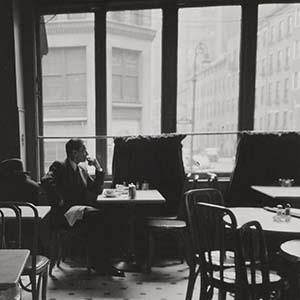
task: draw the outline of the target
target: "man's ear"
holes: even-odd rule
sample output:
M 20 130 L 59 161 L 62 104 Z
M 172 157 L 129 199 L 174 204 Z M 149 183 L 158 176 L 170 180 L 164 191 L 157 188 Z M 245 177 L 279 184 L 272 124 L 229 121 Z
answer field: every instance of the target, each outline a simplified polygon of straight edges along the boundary
M 75 158 L 77 154 L 77 150 L 72 150 L 72 154 L 71 159 L 74 160 L 74 158 Z

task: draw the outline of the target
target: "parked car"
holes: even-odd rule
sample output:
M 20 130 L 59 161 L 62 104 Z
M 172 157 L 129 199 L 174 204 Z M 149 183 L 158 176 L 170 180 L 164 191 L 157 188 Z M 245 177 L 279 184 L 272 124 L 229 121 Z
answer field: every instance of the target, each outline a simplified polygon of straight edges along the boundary
M 212 162 L 218 162 L 219 159 L 218 148 L 210 147 L 212 148 L 205 148 L 205 152 L 207 155 L 211 163 Z

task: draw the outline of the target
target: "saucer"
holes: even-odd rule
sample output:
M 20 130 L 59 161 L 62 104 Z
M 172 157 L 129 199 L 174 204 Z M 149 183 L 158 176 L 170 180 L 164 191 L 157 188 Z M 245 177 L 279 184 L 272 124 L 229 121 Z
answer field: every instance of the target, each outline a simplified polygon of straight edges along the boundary
M 116 197 L 116 193 L 114 189 L 104 189 L 103 191 L 103 195 L 108 198 Z
M 105 193 L 104 192 L 104 196 L 107 198 L 112 198 L 116 197 L 116 194 L 114 193 L 109 194 Z

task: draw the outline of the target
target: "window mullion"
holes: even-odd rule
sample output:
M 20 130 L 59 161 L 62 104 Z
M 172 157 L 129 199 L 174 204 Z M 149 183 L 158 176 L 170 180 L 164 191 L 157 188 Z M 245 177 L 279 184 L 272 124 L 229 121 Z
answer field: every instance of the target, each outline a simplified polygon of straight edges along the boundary
M 95 13 L 95 88 L 96 92 L 95 115 L 95 125 L 96 123 L 95 134 L 98 135 L 107 135 L 107 98 L 106 75 L 106 33 L 106 11 L 100 7 Z M 106 171 L 107 167 L 107 143 L 106 139 L 96 139 L 96 154 L 99 158 L 101 155 L 101 164 Z
M 258 4 L 254 1 L 245 3 L 242 7 L 242 16 L 241 39 L 240 64 L 240 85 L 239 102 L 238 125 L 238 130 L 252 130 L 254 126 L 255 91 L 256 61 L 257 34 Z
M 178 10 L 176 6 L 169 6 L 163 9 L 163 23 L 162 46 L 162 100 L 161 107 L 161 132 L 164 133 L 172 132 L 176 132 L 177 103 L 177 58 L 178 36 Z

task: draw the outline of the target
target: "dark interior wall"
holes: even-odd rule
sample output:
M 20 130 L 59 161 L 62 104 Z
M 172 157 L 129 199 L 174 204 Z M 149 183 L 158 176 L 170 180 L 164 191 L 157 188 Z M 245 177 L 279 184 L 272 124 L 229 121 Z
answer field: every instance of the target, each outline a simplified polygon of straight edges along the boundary
M 14 38 L 13 15 L 13 1 L 9 0 L 0 0 L 0 35 L 2 41 L 0 49 L 0 75 L 1 97 L 0 124 L 0 133 L 2 144 L 0 148 L 0 160 L 11 157 L 20 157 L 19 127 L 18 108 L 17 103 L 16 80 L 15 65 Z

